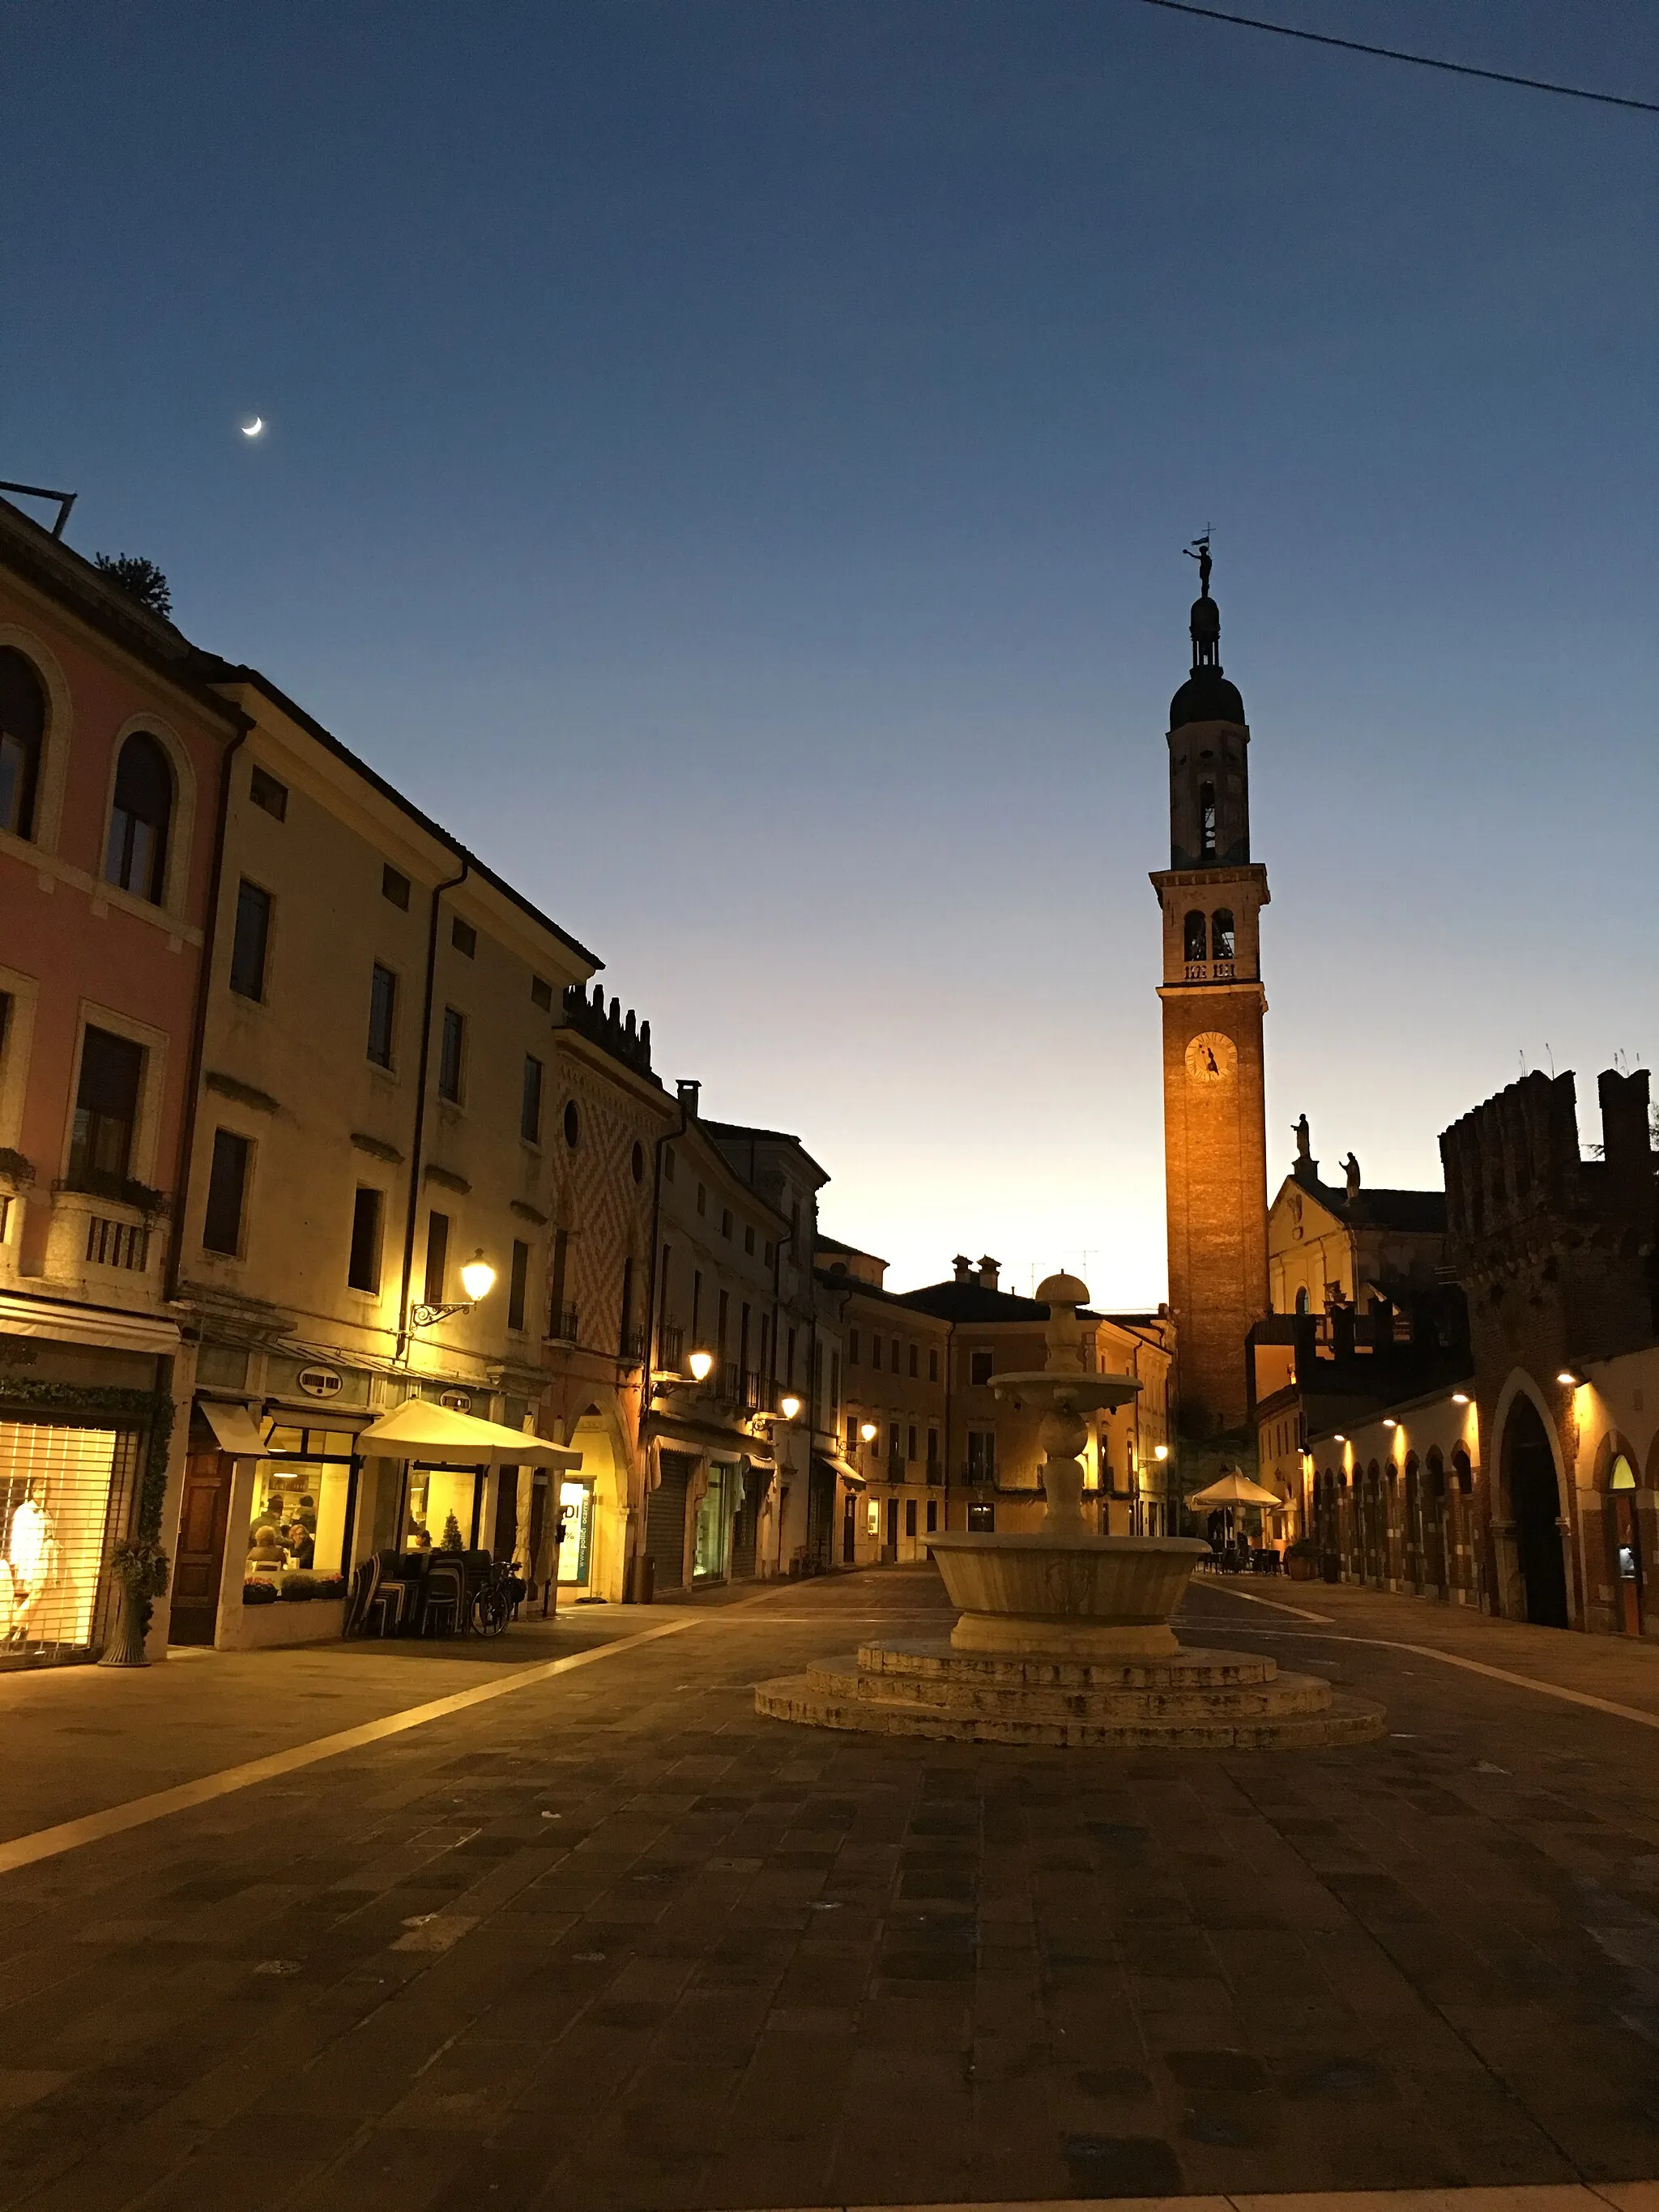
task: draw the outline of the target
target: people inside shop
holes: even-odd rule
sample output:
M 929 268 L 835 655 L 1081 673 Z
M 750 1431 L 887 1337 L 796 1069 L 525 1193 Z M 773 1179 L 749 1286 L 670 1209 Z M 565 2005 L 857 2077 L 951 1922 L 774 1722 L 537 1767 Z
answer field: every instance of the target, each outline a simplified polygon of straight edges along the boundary
M 312 1569 L 314 1560 L 314 1538 L 303 1522 L 296 1519 L 290 1524 L 287 1533 L 289 1565 L 297 1570 L 303 1571 Z
M 280 1572 L 286 1562 L 282 1534 L 274 1521 L 263 1520 L 254 1528 L 246 1561 L 246 1574 L 251 1577 L 263 1573 L 268 1575 Z
M 429 1530 L 423 1526 L 416 1528 L 410 1537 L 408 1548 L 414 1553 L 429 1553 L 434 1547 Z

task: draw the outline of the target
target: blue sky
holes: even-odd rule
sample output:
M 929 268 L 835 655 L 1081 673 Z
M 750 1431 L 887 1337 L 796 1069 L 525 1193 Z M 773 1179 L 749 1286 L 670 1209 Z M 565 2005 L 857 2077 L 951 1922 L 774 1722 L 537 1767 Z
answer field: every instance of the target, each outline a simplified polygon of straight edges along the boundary
M 1188 538 L 1212 525 L 1224 658 L 1252 721 L 1255 854 L 1267 863 L 1270 1182 L 1304 1109 L 1328 1170 L 1352 1146 L 1371 1182 L 1437 1181 L 1438 1130 L 1529 1064 L 1577 1068 L 1582 1106 L 1612 1055 L 1658 1053 L 1655 617 L 1659 121 L 1332 53 L 1115 0 L 522 5 L 59 8 L 29 0 L 8 10 L 0 473 L 77 489 L 72 543 L 157 559 L 191 635 L 260 665 L 605 956 L 609 985 L 652 1018 L 664 1076 L 698 1075 L 710 1113 L 796 1129 L 831 1173 L 825 1224 L 890 1256 L 896 1283 L 935 1278 L 958 1249 L 996 1253 L 1020 1279 L 1065 1261 L 1115 1302 L 1164 1290 L 1157 911 L 1146 874 L 1167 859 L 1164 726 L 1187 659 Z M 1646 0 L 1264 0 L 1249 13 L 1659 98 L 1659 22 Z

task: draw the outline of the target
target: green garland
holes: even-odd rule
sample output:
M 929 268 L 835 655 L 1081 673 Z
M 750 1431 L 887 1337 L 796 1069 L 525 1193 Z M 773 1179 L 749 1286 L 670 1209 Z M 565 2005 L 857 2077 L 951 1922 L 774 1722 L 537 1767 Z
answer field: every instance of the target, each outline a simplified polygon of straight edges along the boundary
M 173 1402 L 168 1394 L 123 1387 L 83 1385 L 6 1376 L 0 1377 L 0 1413 L 13 1411 L 66 1414 L 82 1425 L 100 1424 L 145 1430 L 148 1435 L 138 1486 L 136 1536 L 152 1540 L 159 1534 L 167 1483 L 168 1453 L 174 1416 Z

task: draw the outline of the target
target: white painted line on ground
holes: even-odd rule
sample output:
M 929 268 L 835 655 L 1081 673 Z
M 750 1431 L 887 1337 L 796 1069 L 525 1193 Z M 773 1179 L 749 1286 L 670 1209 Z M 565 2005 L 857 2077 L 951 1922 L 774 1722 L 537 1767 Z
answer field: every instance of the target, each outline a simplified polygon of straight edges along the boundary
M 374 1745 L 388 1738 L 547 1680 L 560 1674 L 681 1632 L 709 1615 L 691 1613 L 631 1637 L 618 1638 L 553 1661 L 516 1668 L 501 1678 L 85 1816 L 0 1843 L 0 1875 L 46 1859 L 343 1753 Z
M 1653 1729 L 1659 1729 L 1659 1714 L 1633 1708 L 1534 1677 L 1501 1668 L 1437 1648 L 1413 1643 L 1340 1632 L 1329 1636 L 1306 1636 L 1306 1640 L 1332 1641 L 1400 1651 L 1429 1659 Z M 1280 1636 L 1301 1639 L 1304 1631 L 1258 1629 L 1240 1625 L 1228 1632 L 1255 1636 Z M 1656 2197 L 1651 2212 L 1659 2212 L 1659 2201 Z
M 1304 1620 L 1328 1624 L 1334 1622 L 1334 1618 L 1283 1601 L 1265 1597 L 1253 1591 L 1207 1583 L 1190 1585 L 1188 1595 L 1194 1589 L 1214 1589 L 1217 1595 L 1240 1599 Z
M 1659 2181 L 1335 2191 L 1289 2193 L 1243 2192 L 1173 2197 L 927 2203 L 875 2207 L 844 2205 L 812 2208 L 811 2212 L 1659 2212 Z

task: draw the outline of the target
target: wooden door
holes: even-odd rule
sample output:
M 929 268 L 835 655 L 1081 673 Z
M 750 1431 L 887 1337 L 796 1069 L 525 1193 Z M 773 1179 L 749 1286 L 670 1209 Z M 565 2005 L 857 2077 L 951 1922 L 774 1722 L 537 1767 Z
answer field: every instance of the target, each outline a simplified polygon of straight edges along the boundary
M 169 1643 L 210 1645 L 214 1642 L 231 1491 L 233 1461 L 217 1451 L 191 1451 L 186 1458 L 178 1546 L 173 1570 Z
M 1640 1636 L 1643 1632 L 1642 1559 L 1635 1492 L 1613 1492 L 1616 1628 L 1629 1635 Z

